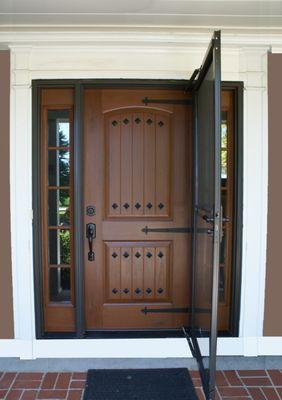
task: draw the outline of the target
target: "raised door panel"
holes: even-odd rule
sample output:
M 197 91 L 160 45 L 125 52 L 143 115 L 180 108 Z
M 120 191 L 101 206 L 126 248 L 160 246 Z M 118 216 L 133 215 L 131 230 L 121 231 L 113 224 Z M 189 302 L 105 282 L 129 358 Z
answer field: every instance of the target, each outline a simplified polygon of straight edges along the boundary
M 106 218 L 148 217 L 157 218 L 163 217 L 168 219 L 171 215 L 171 177 L 172 159 L 170 114 L 164 112 L 148 111 L 125 111 L 121 113 L 110 113 L 105 117 L 106 139 L 106 166 L 107 170 L 106 179 Z
M 148 301 L 152 302 L 171 301 L 170 290 L 170 282 L 172 269 L 171 266 L 171 249 L 172 243 L 168 241 L 151 242 L 105 242 L 106 264 L 106 286 L 105 290 L 107 303 L 113 302 L 116 303 Z

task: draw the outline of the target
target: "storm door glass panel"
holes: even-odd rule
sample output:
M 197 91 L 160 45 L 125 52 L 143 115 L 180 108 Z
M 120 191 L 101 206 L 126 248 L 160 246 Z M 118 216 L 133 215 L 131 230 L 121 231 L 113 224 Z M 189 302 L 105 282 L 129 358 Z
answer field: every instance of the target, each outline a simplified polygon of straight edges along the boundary
M 47 234 L 48 250 L 48 275 L 47 273 L 49 296 L 49 301 L 57 303 L 68 303 L 73 302 L 72 293 L 73 270 L 72 249 L 73 224 L 72 209 L 72 129 L 71 110 L 59 109 L 47 110 L 48 131 L 47 140 L 47 199 L 46 197 L 47 206 L 48 236 Z
M 221 213 L 220 187 L 221 183 L 221 158 L 220 103 L 221 90 L 220 79 L 220 32 L 215 32 L 199 74 L 194 93 L 195 105 L 195 146 L 194 153 L 195 157 L 194 180 L 195 184 L 194 195 L 193 261 L 193 284 L 192 307 L 192 317 L 191 321 L 193 342 L 196 349 L 204 391 L 207 399 L 214 399 L 215 395 L 216 345 L 217 337 L 217 320 L 219 265 L 219 252 Z M 207 344 L 205 358 L 201 354 L 202 349 L 197 337 L 205 337 L 209 339 Z
M 197 94 L 198 125 L 197 134 L 197 138 L 198 180 L 197 185 L 198 189 L 197 194 L 197 216 L 196 225 L 197 229 L 196 236 L 196 252 L 197 256 L 196 260 L 195 277 L 195 307 L 194 324 L 195 332 L 200 336 L 206 336 L 210 335 L 211 317 L 212 285 L 212 267 L 213 245 L 213 236 L 212 232 L 213 228 L 214 206 L 214 137 L 213 133 L 214 119 L 213 80 L 213 70 L 211 65 Z

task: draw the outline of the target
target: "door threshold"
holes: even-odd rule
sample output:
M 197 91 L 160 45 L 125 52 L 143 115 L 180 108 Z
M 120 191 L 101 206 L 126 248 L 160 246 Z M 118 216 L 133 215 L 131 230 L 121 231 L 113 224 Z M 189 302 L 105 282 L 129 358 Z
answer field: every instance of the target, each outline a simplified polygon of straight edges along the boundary
M 134 339 L 141 338 L 141 339 L 148 338 L 173 338 L 184 337 L 183 333 L 182 328 L 177 329 L 139 329 L 129 330 L 121 329 L 117 330 L 109 329 L 104 329 L 90 330 L 86 331 L 84 337 L 88 339 L 92 338 L 99 339 L 130 339 L 130 338 Z
M 75 332 L 46 332 L 41 336 L 36 339 L 134 339 L 167 338 L 184 338 L 183 329 L 179 328 L 180 329 L 158 329 L 160 330 L 152 329 L 126 330 L 101 329 L 91 330 L 87 330 L 82 337 L 78 337 Z M 219 337 L 232 337 L 229 331 L 219 331 L 218 334 Z

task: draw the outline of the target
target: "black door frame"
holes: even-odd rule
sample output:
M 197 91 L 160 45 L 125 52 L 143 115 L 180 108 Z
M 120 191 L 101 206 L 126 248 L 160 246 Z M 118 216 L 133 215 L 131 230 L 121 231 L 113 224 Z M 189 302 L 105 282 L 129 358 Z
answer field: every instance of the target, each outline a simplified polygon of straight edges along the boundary
M 83 268 L 84 260 L 83 247 L 84 243 L 83 204 L 83 135 L 79 134 L 83 131 L 82 117 L 83 113 L 83 90 L 87 88 L 160 88 L 168 89 L 189 90 L 190 80 L 111 79 L 79 80 L 75 79 L 67 80 L 32 80 L 32 174 L 33 192 L 32 196 L 33 206 L 33 250 L 34 272 L 35 304 L 36 339 L 65 338 L 150 338 L 175 337 L 183 337 L 183 330 L 128 330 L 124 331 L 114 330 L 86 332 L 84 328 L 84 289 Z M 76 317 L 76 331 L 72 333 L 44 333 L 43 312 L 42 268 L 41 233 L 40 184 L 40 149 L 41 145 L 39 132 L 40 126 L 40 90 L 44 88 L 60 88 L 73 88 L 75 92 L 74 115 L 74 197 L 75 253 L 75 295 Z M 243 178 L 243 82 L 222 82 L 222 89 L 233 90 L 235 102 L 234 118 L 235 136 L 234 148 L 235 153 L 234 206 L 234 240 L 232 278 L 232 297 L 230 327 L 229 332 L 220 332 L 220 336 L 238 336 L 239 330 L 241 283 L 242 235 Z

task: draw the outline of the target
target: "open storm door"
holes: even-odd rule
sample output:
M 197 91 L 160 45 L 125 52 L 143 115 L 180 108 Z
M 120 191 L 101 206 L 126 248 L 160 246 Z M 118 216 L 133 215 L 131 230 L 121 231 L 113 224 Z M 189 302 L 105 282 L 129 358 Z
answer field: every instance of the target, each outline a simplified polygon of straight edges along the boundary
M 198 360 L 205 393 L 207 399 L 214 399 L 216 360 L 217 330 L 218 288 L 219 260 L 219 251 L 221 235 L 221 200 L 220 196 L 221 174 L 220 149 L 221 141 L 221 108 L 220 104 L 221 82 L 220 37 L 220 31 L 215 31 L 194 87 L 195 115 L 194 124 L 195 140 L 194 157 L 194 209 L 193 232 L 193 285 L 192 296 L 191 333 L 194 353 Z M 209 355 L 202 358 L 199 337 L 209 337 L 209 345 L 205 352 Z

